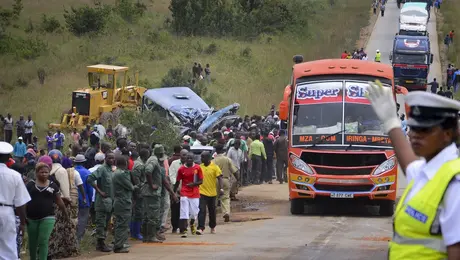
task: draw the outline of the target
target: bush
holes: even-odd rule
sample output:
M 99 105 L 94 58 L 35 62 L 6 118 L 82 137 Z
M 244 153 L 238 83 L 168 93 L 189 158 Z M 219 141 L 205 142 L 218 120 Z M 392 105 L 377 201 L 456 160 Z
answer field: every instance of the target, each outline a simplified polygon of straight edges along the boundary
M 252 49 L 249 47 L 244 48 L 246 49 L 241 50 L 240 56 L 241 55 L 242 57 L 249 58 L 250 58 L 252 53 Z
M 101 33 L 105 29 L 107 21 L 111 11 L 110 7 L 97 3 L 94 8 L 90 7 L 87 5 L 82 7 L 76 8 L 72 7 L 70 11 L 65 10 L 64 16 L 67 28 L 74 34 L 77 36 L 79 36 L 90 33 Z
M 61 26 L 58 20 L 54 17 L 47 18 L 46 14 L 43 14 L 42 19 L 41 29 L 45 31 L 45 32 L 52 33 L 59 29 Z
M 146 142 L 150 145 L 154 141 L 163 145 L 167 151 L 171 152 L 173 147 L 180 143 L 180 136 L 178 130 L 168 119 L 161 117 L 156 113 L 151 111 L 144 111 L 140 113 L 134 111 L 124 110 L 120 117 L 120 122 L 131 130 L 130 139 L 136 142 Z
M 142 17 L 147 9 L 146 5 L 138 1 L 134 4 L 132 0 L 117 0 L 115 6 L 114 10 L 126 21 L 130 23 L 132 23 L 136 21 L 141 17 Z
M 146 78 L 144 79 L 139 80 L 139 83 L 138 83 L 140 87 L 145 87 L 143 88 L 151 89 L 156 88 L 152 82 L 151 82 Z
M 204 51 L 206 54 L 211 55 L 217 53 L 218 49 L 217 45 L 214 43 L 212 43 L 208 45 Z
M 167 75 L 164 76 L 161 82 L 161 87 L 168 87 L 185 86 L 189 86 L 192 78 L 191 68 L 189 69 L 183 66 L 179 66 L 172 68 L 168 71 Z
M 0 54 L 14 54 L 17 58 L 30 59 L 34 59 L 38 57 L 47 50 L 47 45 L 43 41 L 38 38 L 29 38 L 25 39 L 17 37 L 16 38 L 6 35 L 0 38 Z
M 34 31 L 34 26 L 32 20 L 29 18 L 28 24 L 25 30 L 26 33 L 30 33 Z

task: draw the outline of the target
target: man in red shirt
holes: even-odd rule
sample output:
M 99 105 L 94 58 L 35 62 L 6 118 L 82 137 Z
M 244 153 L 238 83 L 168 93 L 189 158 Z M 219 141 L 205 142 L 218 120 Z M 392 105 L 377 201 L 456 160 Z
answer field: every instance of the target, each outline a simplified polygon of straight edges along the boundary
M 347 51 L 345 50 L 341 55 L 341 59 L 347 59 L 348 55 Z
M 180 201 L 180 221 L 179 226 L 182 237 L 187 237 L 187 223 L 190 216 L 191 219 L 190 223 L 191 227 L 191 233 L 196 235 L 196 230 L 195 219 L 197 218 L 199 211 L 199 202 L 200 196 L 199 185 L 201 185 L 203 181 L 203 174 L 200 166 L 194 163 L 194 157 L 193 153 L 188 153 L 186 159 L 185 165 L 181 166 L 178 171 L 177 176 L 176 182 L 174 187 L 174 191 L 176 192 L 181 182 Z

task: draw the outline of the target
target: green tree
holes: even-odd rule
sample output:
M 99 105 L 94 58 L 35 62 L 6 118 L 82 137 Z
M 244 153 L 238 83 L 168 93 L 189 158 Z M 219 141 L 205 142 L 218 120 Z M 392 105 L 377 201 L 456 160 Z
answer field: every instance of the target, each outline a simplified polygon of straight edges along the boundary
M 161 82 L 161 87 L 167 87 L 186 86 L 190 86 L 192 75 L 191 71 L 184 66 L 178 66 L 171 68 L 168 72 L 163 78 Z
M 94 8 L 87 5 L 77 8 L 71 7 L 70 12 L 69 10 L 65 10 L 64 16 L 67 27 L 71 32 L 77 36 L 80 36 L 89 33 L 98 33 L 102 32 L 105 28 L 111 9 L 109 6 L 105 6 L 99 3 L 96 3 Z
M 132 0 L 117 0 L 115 4 L 115 6 L 114 10 L 126 21 L 130 23 L 134 23 L 135 22 L 141 17 L 142 17 L 147 9 L 146 5 L 139 1 L 138 0 L 135 4 Z
M 150 111 L 144 111 L 140 113 L 135 111 L 128 110 L 124 110 L 120 117 L 120 121 L 124 126 L 128 126 L 130 130 L 130 137 L 133 141 L 140 142 L 146 142 L 149 144 L 155 142 L 163 144 L 168 151 L 171 152 L 174 145 L 180 144 L 180 134 L 177 127 L 172 122 L 165 118 L 159 116 L 156 112 Z

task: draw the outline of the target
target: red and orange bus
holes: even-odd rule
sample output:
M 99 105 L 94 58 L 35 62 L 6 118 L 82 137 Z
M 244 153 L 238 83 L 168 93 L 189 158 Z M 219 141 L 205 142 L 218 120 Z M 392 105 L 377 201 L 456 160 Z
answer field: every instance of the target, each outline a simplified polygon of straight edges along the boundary
M 384 132 L 381 124 L 365 95 L 369 81 L 380 80 L 384 87 L 392 88 L 394 93 L 401 92 L 400 88 L 394 86 L 392 66 L 369 61 L 336 59 L 303 62 L 302 56 L 295 56 L 291 83 L 285 88 L 283 100 L 280 104 L 280 117 L 289 137 L 289 157 L 287 170 L 292 214 L 303 214 L 305 202 L 314 203 L 327 199 L 360 201 L 365 204 L 380 206 L 379 214 L 389 216 L 393 214 L 396 196 L 398 164 L 389 138 Z M 397 113 L 397 111 L 388 111 L 388 113 Z

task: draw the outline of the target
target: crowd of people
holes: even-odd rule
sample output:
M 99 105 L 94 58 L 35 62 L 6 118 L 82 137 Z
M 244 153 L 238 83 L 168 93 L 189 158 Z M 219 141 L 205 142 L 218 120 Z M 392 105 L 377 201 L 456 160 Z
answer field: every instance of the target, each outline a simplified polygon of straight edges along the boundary
M 1 244 L 10 246 L 18 257 L 24 230 L 28 235 L 28 248 L 31 259 L 56 259 L 74 256 L 79 253 L 79 246 L 88 228 L 94 226 L 93 234 L 96 239 L 96 249 L 103 252 L 129 253 L 128 236 L 146 243 L 161 243 L 166 239 L 165 234 L 169 229 L 185 238 L 189 232 L 193 235 L 204 234 L 207 214 L 210 233 L 216 233 L 216 209 L 220 206 L 224 222 L 229 222 L 231 217 L 230 200 L 237 200 L 238 188 L 244 185 L 267 183 L 271 184 L 274 177 L 281 183 L 286 182 L 287 152 L 287 138 L 284 130 L 279 130 L 280 120 L 273 106 L 268 116 L 246 116 L 242 119 L 222 124 L 211 134 L 190 133 L 182 138 L 182 142 L 176 145 L 168 158 L 164 145 L 156 143 L 133 142 L 124 137 L 118 138 L 114 147 L 102 139 L 97 129 L 89 126 L 79 133 L 75 130 L 69 133 L 73 141 L 67 153 L 63 151 L 65 135 L 58 130 L 54 135 L 48 134 L 47 149 L 39 149 L 37 144 L 25 143 L 24 157 L 16 156 L 14 147 L 8 142 L 0 142 L 0 171 L 10 173 L 8 179 L 2 177 L 0 196 L 12 210 L 11 217 L 18 230 L 0 235 Z M 113 246 L 106 243 L 107 234 L 110 230 L 113 234 Z M 200 151 L 197 162 L 196 150 Z M 207 150 L 199 147 L 213 147 Z M 11 201 L 6 196 L 14 196 Z M 20 135 L 18 142 L 23 141 Z
M 341 55 L 341 59 L 355 59 L 364 60 L 368 60 L 367 54 L 365 52 L 363 48 L 359 49 L 357 49 L 349 53 L 346 49 Z

